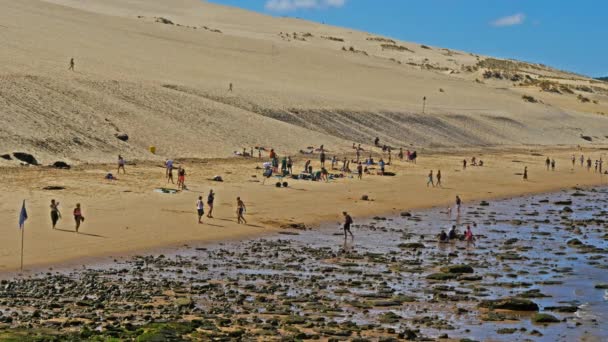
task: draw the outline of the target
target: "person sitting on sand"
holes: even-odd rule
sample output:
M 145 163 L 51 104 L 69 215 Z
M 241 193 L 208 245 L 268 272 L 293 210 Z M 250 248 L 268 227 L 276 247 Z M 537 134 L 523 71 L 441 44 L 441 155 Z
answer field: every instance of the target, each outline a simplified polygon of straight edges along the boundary
M 483 167 L 484 165 L 484 164 L 483 160 L 480 159 L 478 163 L 479 168 L 480 167 Z
M 449 240 L 453 240 L 457 239 L 457 235 L 456 226 L 454 225 L 453 224 L 448 233 L 448 236 Z
M 59 202 L 57 202 L 53 199 L 52 198 L 50 206 L 51 212 L 50 211 L 52 225 L 52 229 L 55 229 L 58 221 L 61 217 L 61 214 L 58 208 L 59 206 Z
M 440 243 L 445 243 L 449 242 L 449 238 L 445 231 L 446 230 L 442 230 L 439 235 L 438 238 Z
M 196 204 L 197 211 L 198 217 L 198 224 L 203 224 L 202 219 L 202 218 L 204 214 L 204 207 L 203 200 L 202 196 L 199 196 L 197 201 Z
M 246 207 L 244 203 L 239 196 L 238 198 L 237 196 L 237 212 L 236 210 L 237 216 L 237 223 L 239 224 L 243 223 L 247 224 L 247 222 L 244 217 L 244 214 L 246 210 Z
M 85 219 L 82 213 L 81 207 L 80 203 L 77 203 L 76 206 L 73 211 L 73 215 L 75 220 L 75 230 L 78 234 L 81 223 L 84 222 Z
M 120 172 L 121 169 L 123 172 L 123 174 L 126 174 L 125 167 L 125 161 L 121 155 L 118 155 L 118 165 L 117 176 Z
M 212 189 L 209 192 L 207 199 L 207 203 L 209 210 L 207 216 L 208 218 L 212 218 L 213 217 L 212 214 L 214 206 L 214 200 L 215 194 Z
M 321 180 L 325 180 L 323 181 L 327 182 L 329 181 L 329 175 L 327 169 L 324 168 L 326 167 L 322 167 L 320 173 L 321 171 L 321 176 L 320 174 Z
M 351 216 L 345 211 L 343 212 L 344 220 L 343 228 L 344 232 L 344 237 L 346 241 L 347 237 L 347 234 L 350 234 L 351 237 L 354 241 L 354 236 L 350 228 L 353 222 L 353 220 Z
M 473 166 L 477 166 L 477 164 L 476 157 L 473 156 L 471 160 L 471 165 Z

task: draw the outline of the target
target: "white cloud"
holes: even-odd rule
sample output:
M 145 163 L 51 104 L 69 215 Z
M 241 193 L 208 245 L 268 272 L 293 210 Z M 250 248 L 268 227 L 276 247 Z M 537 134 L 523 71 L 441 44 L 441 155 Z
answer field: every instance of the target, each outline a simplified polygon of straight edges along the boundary
M 314 9 L 333 8 L 338 8 L 342 7 L 346 4 L 346 0 L 267 0 L 265 7 L 268 10 L 280 12 L 294 11 L 300 9 Z
M 518 25 L 523 24 L 526 18 L 525 14 L 521 13 L 518 13 L 513 15 L 500 18 L 490 23 L 494 26 L 498 27 L 502 27 Z

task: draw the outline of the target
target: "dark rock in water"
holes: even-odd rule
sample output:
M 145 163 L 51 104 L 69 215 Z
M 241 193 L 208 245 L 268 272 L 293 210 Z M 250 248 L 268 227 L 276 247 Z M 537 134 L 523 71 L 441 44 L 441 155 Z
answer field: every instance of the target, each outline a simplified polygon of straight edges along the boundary
M 412 216 L 411 213 L 407 212 L 401 212 L 400 216 L 403 217 L 410 217 Z
M 412 242 L 410 243 L 402 243 L 398 245 L 399 248 L 408 249 L 414 249 L 421 248 L 425 248 L 425 245 L 421 243 L 417 242 Z
M 434 274 L 429 274 L 426 278 L 426 279 L 433 280 L 439 280 L 439 281 L 456 279 L 458 276 L 458 274 L 454 273 L 432 273 Z
M 28 164 L 34 165 L 38 165 L 38 162 L 34 156 L 30 154 L 21 152 L 16 152 L 12 155 L 17 159 Z
M 583 246 L 583 244 L 580 240 L 575 238 L 568 241 L 567 244 L 569 246 Z
M 511 238 L 507 240 L 504 243 L 504 245 L 511 245 L 517 243 L 519 240 L 516 238 Z
M 563 208 L 562 211 L 562 212 L 571 213 L 574 211 L 569 207 L 567 206 Z
M 596 284 L 595 287 L 597 289 L 608 289 L 608 283 L 604 284 Z
M 538 311 L 539 309 L 537 304 L 530 300 L 519 298 L 503 298 L 505 299 L 487 300 L 483 300 L 478 306 L 482 308 L 507 310 L 518 311 Z
M 549 314 L 541 313 L 537 313 L 531 318 L 532 322 L 537 323 L 556 323 L 561 321 L 554 316 Z
M 125 142 L 129 140 L 129 138 L 128 134 L 122 133 L 118 133 L 114 135 L 116 136 L 115 137 L 120 140 Z
M 570 200 L 563 200 L 561 201 L 557 201 L 553 203 L 556 205 L 562 205 L 567 206 L 572 205 L 572 201 Z
M 573 313 L 577 311 L 578 311 L 578 306 L 548 306 L 550 307 L 546 307 L 543 309 L 550 311 L 554 311 L 564 313 Z
M 53 162 L 52 167 L 59 169 L 70 169 L 71 167 L 70 165 L 62 161 L 58 161 L 54 163 Z
M 2 154 L 4 155 L 0 155 L 0 158 L 7 160 L 12 160 L 11 156 L 8 154 Z
M 488 206 L 490 205 L 489 202 L 485 201 L 481 201 L 479 205 L 482 206 Z
M 440 271 L 444 273 L 454 273 L 458 274 L 467 273 L 472 273 L 475 271 L 474 270 L 471 266 L 463 264 L 459 264 L 461 265 L 450 265 L 442 267 L 441 267 Z
M 416 332 L 412 330 L 408 329 L 406 329 L 406 330 L 401 333 L 400 333 L 398 337 L 401 339 L 410 340 L 416 340 L 417 338 L 418 337 Z

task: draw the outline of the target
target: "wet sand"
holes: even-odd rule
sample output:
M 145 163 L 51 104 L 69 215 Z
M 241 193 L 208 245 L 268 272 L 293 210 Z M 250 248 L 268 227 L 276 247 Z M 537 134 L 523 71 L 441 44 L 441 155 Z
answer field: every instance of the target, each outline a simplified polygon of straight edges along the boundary
M 450 217 L 443 208 L 408 212 L 397 215 L 355 221 L 355 240 L 345 242 L 338 225 L 326 224 L 314 230 L 283 230 L 272 236 L 239 242 L 195 245 L 159 255 L 155 253 L 75 270 L 57 270 L 28 277 L 1 281 L 3 336 L 36 333 L 77 337 L 172 338 L 186 337 L 191 339 L 234 338 L 275 340 L 280 338 L 353 340 L 406 339 L 427 338 L 445 340 L 471 339 L 489 341 L 537 340 L 542 341 L 604 341 L 608 336 L 603 324 L 608 317 L 606 258 L 608 254 L 607 188 L 598 187 L 496 201 L 472 202 Z M 475 246 L 459 241 L 438 244 L 436 234 L 455 223 L 460 231 L 474 222 Z M 505 303 L 517 306 L 518 311 L 499 308 Z M 556 320 L 552 323 L 534 323 L 536 319 Z
M 81 165 L 69 170 L 58 170 L 39 167 L 2 169 L 3 177 L 0 182 L 5 189 L 0 195 L 0 221 L 5 222 L 0 228 L 3 238 L 0 242 L 0 273 L 19 268 L 20 233 L 16 226 L 22 199 L 26 199 L 29 217 L 26 224 L 24 260 L 26 271 L 68 262 L 76 265 L 90 263 L 92 258 L 126 255 L 148 250 L 194 243 L 242 239 L 274 232 L 283 225 L 302 224 L 313 227 L 341 220 L 341 212 L 346 209 L 355 217 L 397 214 L 404 210 L 453 206 L 455 196 L 460 194 L 465 204 L 478 200 L 509 197 L 605 183 L 608 177 L 579 166 L 571 167 L 570 158 L 573 152 L 597 159 L 606 152 L 601 149 L 577 151 L 570 149 L 506 149 L 496 150 L 435 151 L 418 150 L 420 157 L 417 164 L 400 161 L 393 154 L 393 164 L 386 169 L 397 174 L 393 178 L 366 174 L 361 182 L 349 176 L 324 183 L 288 179 L 289 188 L 274 187 L 275 177 L 262 186 L 261 161 L 256 158 L 209 159 L 205 160 L 178 159 L 179 164 L 186 167 L 188 190 L 172 195 L 153 192 L 158 187 L 176 188 L 174 184 L 167 184 L 161 162 L 129 162 L 126 175 L 118 175 L 119 181 L 107 181 L 102 178 L 108 172 L 115 172 L 115 165 Z M 210 188 L 217 192 L 215 218 L 196 225 L 195 201 L 200 194 L 205 198 Z M 51 230 L 48 205 L 52 197 L 61 202 L 63 217 L 56 230 Z M 235 198 L 240 195 L 246 203 L 249 225 L 237 225 L 235 221 Z M 75 234 L 71 212 L 76 203 L 81 203 L 86 220 L 79 234 Z M 427 173 L 431 170 L 441 169 L 443 176 L 443 188 L 426 187 Z M 307 159 L 311 159 L 314 168 L 319 169 L 318 155 L 295 155 L 294 171 L 300 170 Z M 483 160 L 486 166 L 462 168 L 462 158 L 474 156 Z M 545 155 L 556 159 L 556 171 L 546 171 L 544 165 Z M 526 165 L 529 170 L 529 181 L 523 182 L 521 174 Z M 221 175 L 225 181 L 220 183 L 209 180 L 216 175 Z M 389 160 L 375 149 L 373 155 L 376 162 L 380 157 Z M 48 186 L 62 186 L 64 190 L 42 190 Z M 339 156 L 355 157 L 353 152 Z M 362 195 L 368 195 L 370 200 L 362 201 Z

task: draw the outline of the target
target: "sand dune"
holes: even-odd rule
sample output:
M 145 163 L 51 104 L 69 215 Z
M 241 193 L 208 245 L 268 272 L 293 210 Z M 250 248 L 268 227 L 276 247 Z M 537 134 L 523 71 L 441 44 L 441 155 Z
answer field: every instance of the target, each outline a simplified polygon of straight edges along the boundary
M 468 53 L 398 41 L 376 35 L 289 18 L 275 18 L 233 8 L 192 0 L 104 0 L 30 0 L 16 1 L 0 0 L 0 38 L 5 49 L 0 57 L 0 116 L 5 123 L 0 129 L 0 153 L 30 152 L 45 164 L 60 159 L 76 162 L 92 162 L 112 160 L 118 152 L 126 154 L 132 159 L 150 159 L 168 156 L 226 157 L 246 146 L 271 146 L 290 153 L 310 145 L 331 144 L 334 149 L 345 149 L 354 141 L 368 144 L 375 135 L 395 146 L 449 147 L 536 144 L 545 145 L 607 143 L 608 87 L 605 83 L 538 65 L 501 61 Z M 67 72 L 69 58 L 76 58 L 76 72 Z M 128 143 L 115 139 L 116 132 L 130 135 Z M 158 146 L 158 156 L 151 155 L 147 150 L 150 145 Z M 522 95 L 533 96 L 537 103 L 524 102 Z M 422 99 L 428 97 L 426 113 L 422 114 Z M 234 92 L 227 92 L 229 82 L 234 84 Z M 592 142 L 581 139 L 581 135 L 592 137 Z

